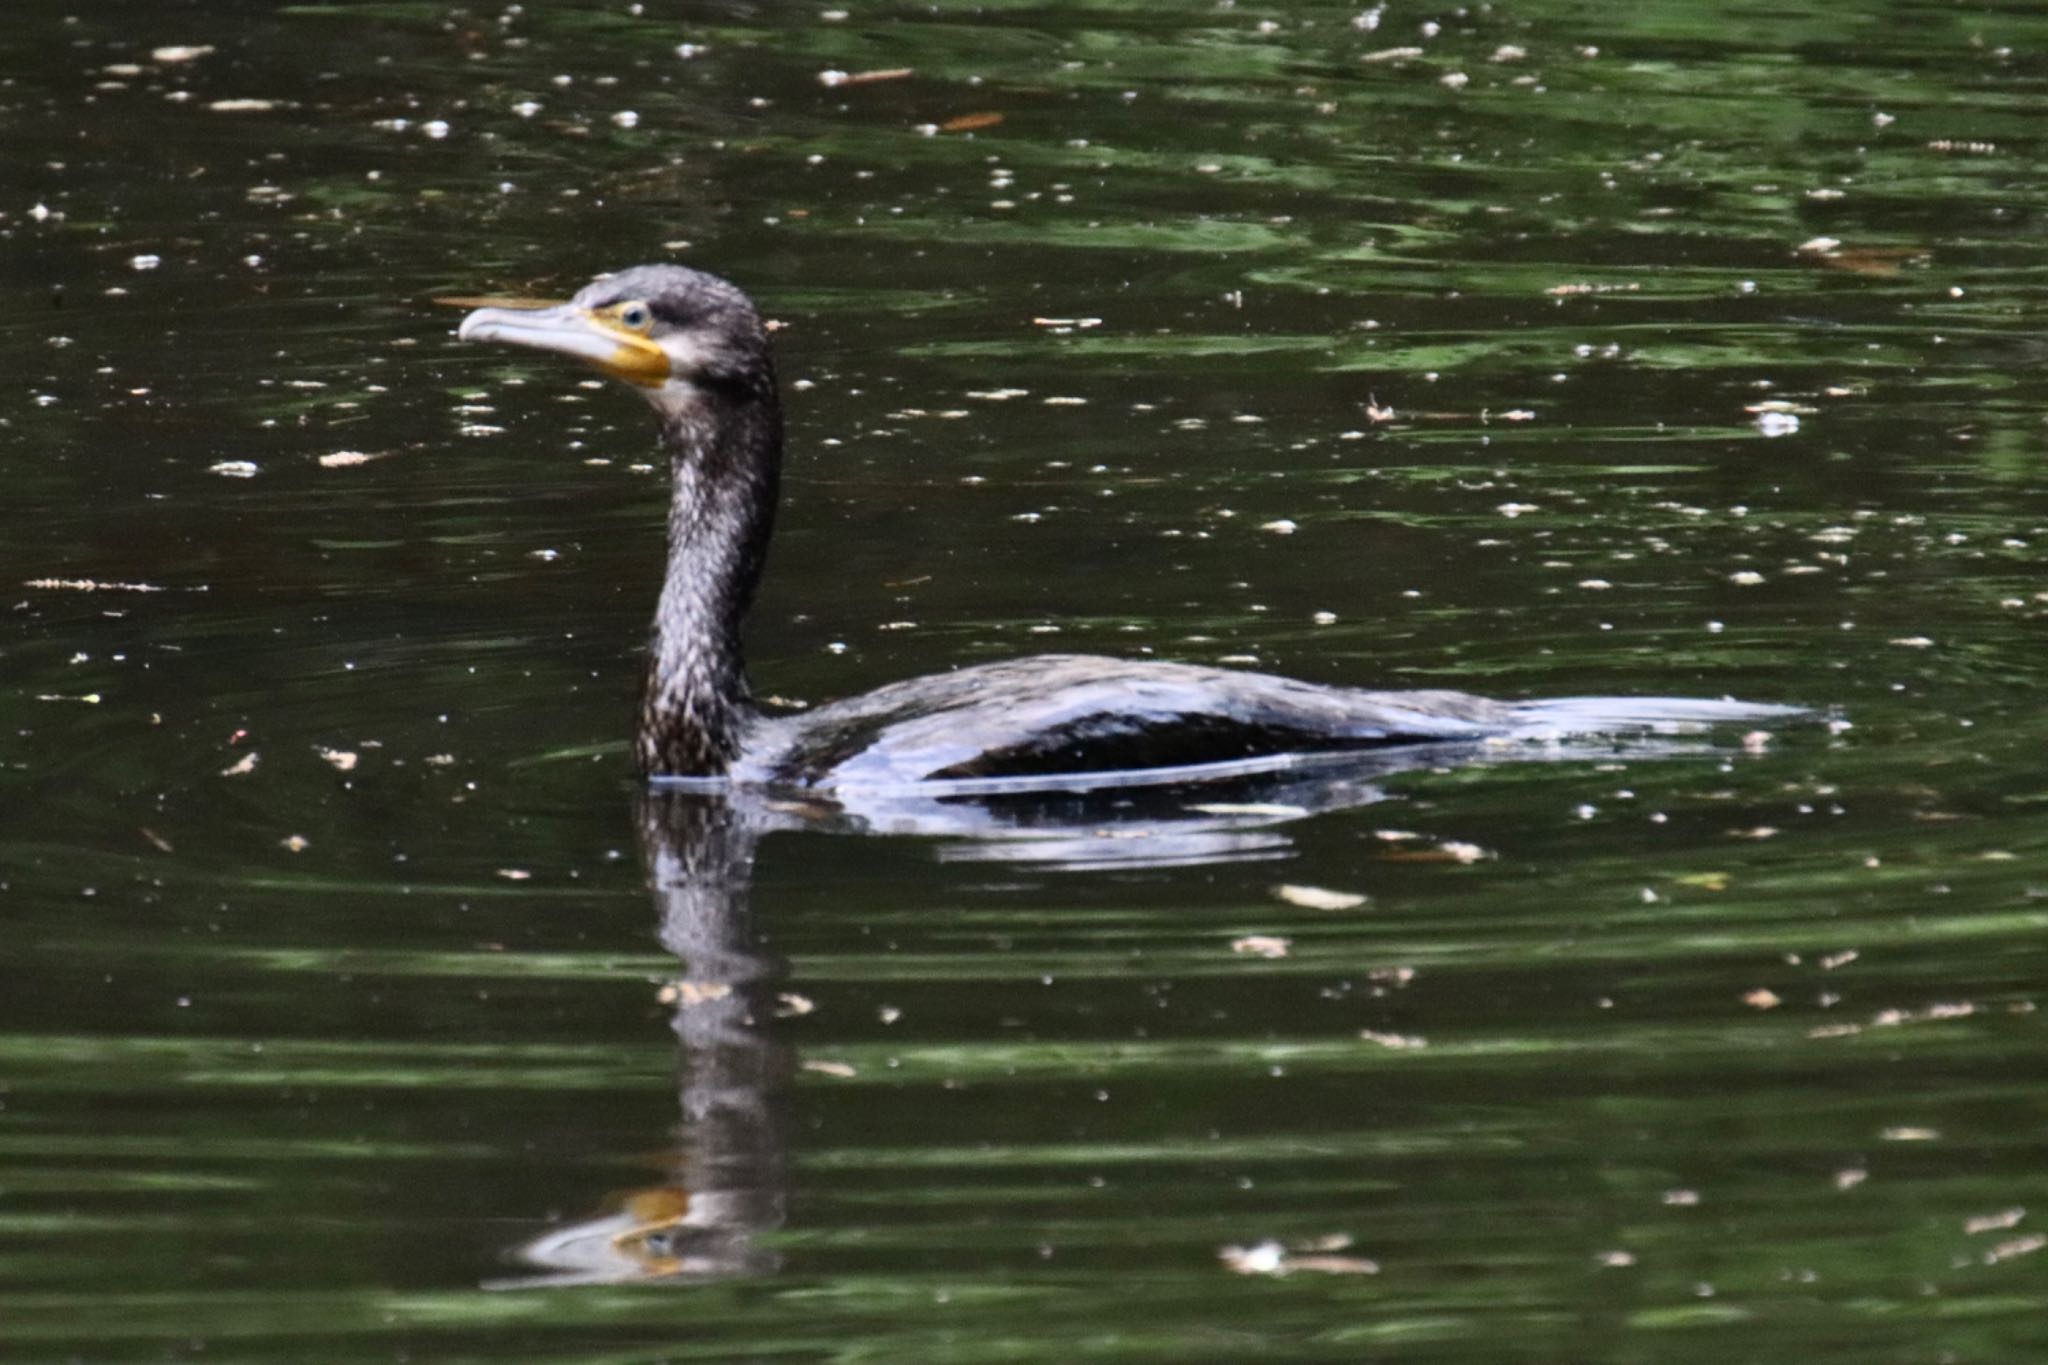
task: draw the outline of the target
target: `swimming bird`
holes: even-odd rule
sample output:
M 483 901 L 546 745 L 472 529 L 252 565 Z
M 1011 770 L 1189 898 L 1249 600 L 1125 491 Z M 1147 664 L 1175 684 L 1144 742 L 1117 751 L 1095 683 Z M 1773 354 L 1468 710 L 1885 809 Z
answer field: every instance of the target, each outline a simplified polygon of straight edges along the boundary
M 822 789 L 938 784 L 995 787 L 1157 781 L 1286 765 L 1308 756 L 1395 746 L 1631 732 L 1776 719 L 1801 714 L 1801 708 L 1715 700 L 1584 697 L 1509 703 L 1452 691 L 1371 691 L 1187 663 L 1077 655 L 1042 655 L 983 663 L 901 682 L 793 714 L 770 714 L 755 703 L 743 663 L 740 630 L 763 571 L 776 507 L 784 434 L 769 332 L 749 295 L 722 277 L 677 265 L 647 265 L 601 276 L 564 304 L 542 307 L 484 306 L 463 318 L 459 338 L 536 349 L 576 358 L 638 393 L 651 405 L 672 476 L 666 572 L 656 608 L 634 743 L 637 764 L 649 776 Z

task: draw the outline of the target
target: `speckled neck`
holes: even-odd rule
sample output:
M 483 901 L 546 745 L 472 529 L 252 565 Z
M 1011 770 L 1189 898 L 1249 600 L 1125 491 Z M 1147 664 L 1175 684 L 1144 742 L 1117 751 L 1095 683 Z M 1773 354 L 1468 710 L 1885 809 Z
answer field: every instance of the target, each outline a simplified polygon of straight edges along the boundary
M 636 735 L 636 759 L 648 774 L 722 777 L 736 759 L 755 716 L 741 651 L 741 626 L 762 572 L 777 499 L 782 432 L 772 370 L 741 386 L 670 386 L 678 392 L 654 399 L 672 474 L 667 571 L 656 613 Z

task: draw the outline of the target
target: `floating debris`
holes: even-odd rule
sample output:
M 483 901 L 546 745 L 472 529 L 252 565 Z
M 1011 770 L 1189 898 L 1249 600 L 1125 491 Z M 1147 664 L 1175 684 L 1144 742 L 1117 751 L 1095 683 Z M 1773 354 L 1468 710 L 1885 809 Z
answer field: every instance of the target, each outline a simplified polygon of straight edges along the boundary
M 1232 941 L 1231 948 L 1233 952 L 1243 955 L 1255 956 L 1271 960 L 1284 958 L 1290 955 L 1292 940 L 1283 936 L 1260 935 L 1249 935 Z
M 1277 1240 L 1268 1240 L 1248 1246 L 1229 1245 L 1219 1249 L 1218 1257 L 1227 1269 L 1236 1274 L 1282 1276 L 1298 1272 L 1372 1275 L 1380 1272 L 1378 1263 L 1370 1259 L 1332 1254 L 1351 1245 L 1348 1237 L 1339 1235 L 1314 1241 L 1292 1251 Z
M 246 775 L 254 771 L 260 759 L 260 752 L 251 751 L 229 767 L 221 770 L 219 775 L 225 777 Z
M 1389 1050 L 1419 1050 L 1428 1047 L 1426 1038 L 1415 1035 L 1402 1035 L 1366 1029 L 1360 1031 L 1359 1036 L 1362 1040 L 1376 1044 Z
M 664 985 L 657 993 L 658 1003 L 674 1007 L 689 1008 L 726 999 L 733 994 L 732 984 L 723 982 L 699 982 L 688 980 L 679 980 Z
M 2017 1206 L 1992 1214 L 1973 1217 L 1964 1222 L 1965 1235 L 1978 1235 L 1991 1231 L 2007 1230 L 2015 1227 L 2025 1217 L 2026 1209 Z
M 830 69 L 818 72 L 817 81 L 828 88 L 863 85 L 907 79 L 915 75 L 914 68 L 900 68 L 878 69 L 857 72 L 848 72 Z
M 809 1072 L 843 1078 L 850 1078 L 857 1075 L 857 1069 L 849 1063 L 813 1059 L 802 1061 L 800 1069 Z
M 158 593 L 168 591 L 166 587 L 140 582 L 104 581 L 85 579 L 43 578 L 25 581 L 24 586 L 35 589 L 81 591 L 91 592 L 110 591 L 141 593 Z
M 1571 282 L 1548 287 L 1543 291 L 1547 296 L 1558 297 L 1640 291 L 1641 282 L 1620 282 L 1616 283 L 1594 282 Z
M 1283 901 L 1305 908 L 1327 911 L 1340 911 L 1356 908 L 1367 903 L 1370 897 L 1360 893 L 1346 892 L 1316 886 L 1293 884 L 1282 884 L 1273 888 L 1275 895 Z

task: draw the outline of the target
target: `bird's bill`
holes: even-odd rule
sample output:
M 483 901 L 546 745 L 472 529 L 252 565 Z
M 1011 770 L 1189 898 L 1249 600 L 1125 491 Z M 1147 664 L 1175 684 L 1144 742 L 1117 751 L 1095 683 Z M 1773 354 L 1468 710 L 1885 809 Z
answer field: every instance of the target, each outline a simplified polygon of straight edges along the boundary
M 654 340 L 623 328 L 605 317 L 572 303 L 549 307 L 529 308 L 490 306 L 475 309 L 464 318 L 457 333 L 461 340 L 501 343 L 548 351 L 580 359 L 611 377 L 645 387 L 660 387 L 671 375 L 669 355 Z

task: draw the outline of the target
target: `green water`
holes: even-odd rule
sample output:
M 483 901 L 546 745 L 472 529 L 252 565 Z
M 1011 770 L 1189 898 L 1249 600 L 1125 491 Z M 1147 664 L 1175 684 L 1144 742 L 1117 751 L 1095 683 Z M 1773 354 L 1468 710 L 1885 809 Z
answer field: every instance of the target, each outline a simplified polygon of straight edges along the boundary
M 1614 6 L 893 5 L 14 3 L 0 32 L 0 585 L 0 1360 L 2027 1362 L 2048 1358 L 2041 997 L 2048 961 L 2045 296 L 2048 15 L 2032 5 Z M 912 832 L 869 838 L 809 815 L 641 800 L 624 754 L 667 494 L 639 406 L 543 359 L 457 345 L 439 296 L 567 292 L 600 269 L 673 258 L 733 276 L 775 317 L 792 433 L 783 518 L 748 643 L 762 691 L 820 700 L 950 664 L 1054 649 L 1249 663 L 1328 683 L 1800 700 L 1825 716 L 1778 733 L 1354 772 L 1341 784 L 1004 812 L 890 813 Z

